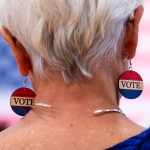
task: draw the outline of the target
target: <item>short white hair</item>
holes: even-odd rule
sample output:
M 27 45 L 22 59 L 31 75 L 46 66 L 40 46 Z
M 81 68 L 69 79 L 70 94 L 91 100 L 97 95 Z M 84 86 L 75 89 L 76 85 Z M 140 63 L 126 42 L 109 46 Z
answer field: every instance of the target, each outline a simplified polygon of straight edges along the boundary
M 87 77 L 92 77 L 92 75 L 98 68 L 102 66 L 102 62 L 114 60 L 122 52 L 121 43 L 123 39 L 125 28 L 124 24 L 137 7 L 143 4 L 143 0 L 0 0 L 0 20 L 1 24 L 8 28 L 8 29 L 23 45 L 27 50 L 31 58 L 34 70 L 34 72 L 44 77 L 52 76 L 54 69 L 61 73 L 65 81 L 70 80 L 77 80 L 81 74 Z M 44 67 L 46 63 L 46 67 Z

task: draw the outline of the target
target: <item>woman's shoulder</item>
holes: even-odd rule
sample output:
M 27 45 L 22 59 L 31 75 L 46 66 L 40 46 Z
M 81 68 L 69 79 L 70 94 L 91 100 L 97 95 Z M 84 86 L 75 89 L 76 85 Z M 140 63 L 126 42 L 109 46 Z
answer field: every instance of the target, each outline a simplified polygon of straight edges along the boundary
M 22 146 L 22 145 L 26 140 L 27 139 L 30 137 L 26 134 L 24 133 L 28 131 L 28 128 L 21 122 L 23 121 L 20 121 L 16 123 L 10 127 L 6 129 L 1 132 L 0 133 L 0 150 L 2 149 L 6 150 L 4 149 L 8 149 L 15 150 L 16 149 L 16 145 L 18 145 Z
M 129 138 L 126 140 L 111 147 L 104 150 L 130 150 L 128 149 L 133 150 L 139 150 L 137 149 L 144 150 L 149 150 L 150 148 L 150 128 L 147 129 L 139 134 L 136 135 L 130 138 Z

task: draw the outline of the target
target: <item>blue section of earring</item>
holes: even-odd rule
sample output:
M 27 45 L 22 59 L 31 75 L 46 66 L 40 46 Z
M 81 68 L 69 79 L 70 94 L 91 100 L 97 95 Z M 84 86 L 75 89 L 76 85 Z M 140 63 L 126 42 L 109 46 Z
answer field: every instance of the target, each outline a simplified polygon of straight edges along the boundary
M 20 116 L 24 116 L 30 111 L 31 107 L 29 105 L 29 107 L 15 106 L 11 106 L 12 110 L 18 115 Z
M 120 92 L 125 98 L 130 99 L 136 99 L 137 98 L 142 94 L 143 90 L 135 90 L 137 91 L 131 90 L 125 90 L 119 89 Z

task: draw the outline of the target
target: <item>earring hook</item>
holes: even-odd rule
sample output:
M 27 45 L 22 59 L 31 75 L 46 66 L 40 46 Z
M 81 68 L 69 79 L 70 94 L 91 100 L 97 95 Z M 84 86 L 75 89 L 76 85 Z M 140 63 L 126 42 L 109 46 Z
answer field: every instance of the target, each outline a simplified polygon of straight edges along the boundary
M 129 70 L 133 70 L 132 63 L 130 59 L 129 62 Z
M 24 76 L 23 84 L 26 89 L 27 76 L 25 78 Z

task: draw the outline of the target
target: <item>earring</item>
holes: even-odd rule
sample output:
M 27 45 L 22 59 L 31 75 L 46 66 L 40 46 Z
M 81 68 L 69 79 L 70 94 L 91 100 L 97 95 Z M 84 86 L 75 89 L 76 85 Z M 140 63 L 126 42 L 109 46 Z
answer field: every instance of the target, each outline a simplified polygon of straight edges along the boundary
M 137 72 L 133 71 L 131 60 L 130 59 L 129 66 L 129 70 L 122 73 L 119 79 L 119 90 L 122 95 L 126 98 L 129 99 L 133 99 L 137 98 L 142 94 L 143 90 L 143 80 L 142 78 Z
M 31 107 L 34 103 L 34 101 L 36 96 L 35 92 L 28 88 L 26 86 L 27 77 L 25 77 L 23 83 L 23 87 L 19 88 L 13 92 L 10 98 L 10 105 L 13 111 L 17 114 L 21 116 L 24 116 L 25 115 L 30 111 Z

